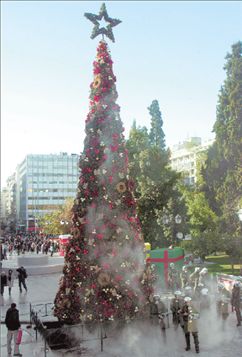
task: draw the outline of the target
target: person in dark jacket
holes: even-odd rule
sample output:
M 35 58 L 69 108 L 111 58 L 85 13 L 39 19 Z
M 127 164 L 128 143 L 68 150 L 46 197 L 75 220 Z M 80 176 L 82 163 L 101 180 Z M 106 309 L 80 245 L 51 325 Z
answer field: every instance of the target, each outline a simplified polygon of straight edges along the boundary
M 8 330 L 7 337 L 7 344 L 8 356 L 10 357 L 12 348 L 11 347 L 12 338 L 14 337 L 14 356 L 22 356 L 22 355 L 19 351 L 19 344 L 17 344 L 17 341 L 18 331 L 21 326 L 19 319 L 19 313 L 17 309 L 16 308 L 16 304 L 12 303 L 10 308 L 7 310 L 5 319 L 5 323 Z
M 240 303 L 240 286 L 239 282 L 235 282 L 232 291 L 231 304 L 234 309 L 235 309 L 237 320 L 237 326 L 241 326 L 241 320 Z
M 14 277 L 13 270 L 11 269 L 8 270 L 7 283 L 9 291 L 9 295 L 11 295 L 11 290 L 13 286 L 14 282 Z
M 22 293 L 22 284 L 27 293 L 27 287 L 25 281 L 26 277 L 27 279 L 27 274 L 25 268 L 22 266 L 16 270 L 18 272 L 18 276 L 19 286 L 20 293 Z
M 2 270 L 1 275 L 1 293 L 2 297 L 4 293 L 4 288 L 7 284 L 7 276 L 4 270 L 3 272 Z

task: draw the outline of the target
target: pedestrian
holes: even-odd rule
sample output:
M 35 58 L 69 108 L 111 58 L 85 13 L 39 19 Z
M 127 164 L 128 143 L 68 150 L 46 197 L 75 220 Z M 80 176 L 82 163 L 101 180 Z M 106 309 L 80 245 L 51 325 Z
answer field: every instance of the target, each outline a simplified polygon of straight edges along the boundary
M 10 308 L 7 310 L 5 319 L 5 323 L 8 330 L 7 337 L 7 346 L 8 356 L 11 357 L 11 352 L 12 350 L 11 345 L 12 339 L 14 336 L 14 356 L 22 356 L 22 355 L 19 351 L 19 344 L 17 343 L 18 331 L 21 326 L 19 319 L 19 313 L 17 309 L 16 308 L 16 304 L 12 303 Z
M 209 278 L 208 274 L 208 270 L 205 266 L 199 273 L 199 276 L 198 285 L 199 283 L 204 285 L 206 288 L 208 285 Z
M 53 243 L 52 243 L 49 249 L 51 254 L 51 258 L 53 255 L 54 251 L 54 247 Z
M 194 291 L 195 292 L 198 286 L 199 280 L 199 275 L 200 269 L 199 267 L 195 267 L 195 268 L 194 272 L 190 275 L 190 281 Z
M 10 269 L 8 270 L 7 283 L 9 291 L 9 295 L 11 295 L 11 290 L 13 286 L 14 281 L 14 277 L 13 270 Z
M 3 297 L 4 291 L 4 287 L 7 286 L 7 276 L 4 270 L 3 272 L 2 270 L 1 275 L 1 294 Z
M 24 267 L 22 266 L 16 270 L 18 272 L 18 276 L 19 286 L 20 293 L 22 293 L 22 284 L 27 293 L 27 288 L 25 280 L 27 277 L 27 273 Z
M 234 309 L 236 313 L 237 321 L 237 326 L 241 326 L 241 320 L 240 303 L 240 284 L 239 282 L 235 282 L 232 291 L 231 304 Z
M 188 269 L 186 265 L 185 264 L 182 268 L 182 270 L 180 274 L 181 286 L 183 290 L 186 286 L 190 285 L 189 284 L 189 280 L 190 276 Z
M 7 260 L 7 244 L 4 242 L 2 246 L 3 252 L 3 259 L 6 260 Z
M 183 324 L 182 327 L 184 331 L 186 343 L 186 347 L 185 350 L 188 351 L 191 349 L 190 340 L 190 333 L 192 333 L 194 340 L 194 342 L 196 353 L 199 353 L 199 346 L 198 333 L 197 322 L 198 314 L 196 310 L 194 308 L 191 301 L 192 299 L 189 297 L 185 297 L 184 300 L 184 304 L 181 311 L 182 321 Z
M 175 327 L 176 328 L 177 328 L 179 323 L 180 323 L 180 314 L 183 304 L 182 294 L 180 290 L 174 292 L 174 297 L 171 301 L 170 305 L 170 309 L 172 312 L 173 319 L 173 323 Z

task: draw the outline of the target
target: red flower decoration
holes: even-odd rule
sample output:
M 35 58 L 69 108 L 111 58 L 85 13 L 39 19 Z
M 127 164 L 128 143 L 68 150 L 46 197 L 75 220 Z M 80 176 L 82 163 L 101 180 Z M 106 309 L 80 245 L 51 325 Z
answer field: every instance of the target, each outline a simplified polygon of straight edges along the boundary
M 99 102 L 100 98 L 100 96 L 96 95 L 95 94 L 94 98 L 93 98 L 95 102 Z
M 111 145 L 110 147 L 112 152 L 116 152 L 118 150 L 119 146 L 118 144 L 116 145 Z
M 106 263 L 104 263 L 102 264 L 103 268 L 104 269 L 109 270 L 110 268 L 110 264 Z
M 117 140 L 119 138 L 119 134 L 116 133 L 112 134 L 112 136 L 113 140 Z

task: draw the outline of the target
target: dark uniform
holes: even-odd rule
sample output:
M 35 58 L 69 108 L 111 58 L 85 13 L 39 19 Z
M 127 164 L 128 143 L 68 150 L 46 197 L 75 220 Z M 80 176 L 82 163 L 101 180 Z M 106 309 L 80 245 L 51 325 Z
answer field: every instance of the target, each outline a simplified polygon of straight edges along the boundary
M 180 314 L 184 301 L 183 303 L 183 299 L 175 294 L 175 297 L 171 300 L 170 309 L 172 313 L 173 319 L 173 323 L 176 327 L 180 322 Z
M 241 326 L 241 320 L 240 303 L 240 290 L 239 283 L 235 283 L 233 287 L 232 292 L 231 302 L 232 306 L 235 310 L 237 319 L 237 326 Z
M 222 285 L 224 284 L 220 284 L 219 286 L 218 284 L 218 292 L 216 301 L 217 313 L 221 318 L 222 316 L 222 320 L 225 321 L 229 315 L 229 304 L 230 300 L 231 300 L 229 291 Z
M 150 304 L 150 313 L 151 323 L 154 324 L 159 324 L 162 329 L 165 330 L 165 328 L 166 328 L 164 319 L 167 315 L 167 308 L 166 308 L 164 303 L 161 301 L 160 297 L 155 295 L 152 302 Z

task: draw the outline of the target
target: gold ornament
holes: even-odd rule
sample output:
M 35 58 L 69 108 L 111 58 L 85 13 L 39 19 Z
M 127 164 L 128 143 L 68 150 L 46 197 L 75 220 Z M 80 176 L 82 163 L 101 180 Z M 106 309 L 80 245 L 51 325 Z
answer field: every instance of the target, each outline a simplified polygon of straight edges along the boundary
M 80 232 L 78 228 L 76 226 L 74 229 L 73 227 L 72 233 L 74 238 L 76 238 L 76 239 L 80 237 Z
M 101 76 L 100 75 L 96 75 L 93 82 L 93 88 L 98 88 L 101 84 Z
M 106 272 L 101 272 L 98 277 L 97 280 L 100 286 L 104 286 L 103 287 L 108 285 L 110 282 L 110 278 L 109 274 L 105 273 Z
M 116 186 L 117 191 L 120 193 L 124 193 L 126 190 L 126 186 L 124 182 L 119 182 Z

